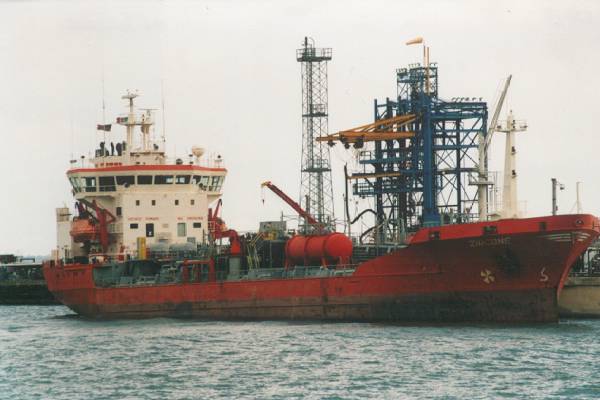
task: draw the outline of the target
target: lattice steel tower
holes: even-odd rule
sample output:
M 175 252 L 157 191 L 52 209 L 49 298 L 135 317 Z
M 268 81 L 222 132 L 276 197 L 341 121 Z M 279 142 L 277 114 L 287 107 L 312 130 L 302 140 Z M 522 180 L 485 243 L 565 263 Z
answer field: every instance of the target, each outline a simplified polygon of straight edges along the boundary
M 305 37 L 303 47 L 297 50 L 296 57 L 301 64 L 302 84 L 302 150 L 300 204 L 321 223 L 329 228 L 333 228 L 334 220 L 333 197 L 330 160 L 330 150 L 326 143 L 321 143 L 314 141 L 318 137 L 328 135 L 328 94 L 327 63 L 332 57 L 332 48 L 315 48 L 314 42 L 311 38 Z

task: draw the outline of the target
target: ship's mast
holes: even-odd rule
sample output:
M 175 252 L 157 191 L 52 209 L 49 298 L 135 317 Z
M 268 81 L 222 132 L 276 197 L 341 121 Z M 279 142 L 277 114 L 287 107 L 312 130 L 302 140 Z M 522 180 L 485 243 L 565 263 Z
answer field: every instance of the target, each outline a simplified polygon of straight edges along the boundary
M 152 112 L 155 109 L 148 108 L 140 109 L 146 112 L 141 116 L 141 121 L 139 121 L 140 126 L 141 124 L 142 138 L 143 139 L 142 150 L 145 152 L 151 151 L 150 128 L 153 125 Z
M 511 109 L 508 115 L 505 123 L 498 127 L 496 131 L 506 133 L 505 154 L 504 174 L 503 185 L 503 192 L 502 218 L 518 218 L 517 190 L 516 152 L 514 133 L 527 130 L 527 126 L 524 122 L 515 120 Z
M 139 125 L 141 128 L 141 146 L 139 150 L 146 152 L 152 151 L 152 144 L 150 138 L 150 127 L 154 124 L 153 119 L 152 112 L 154 109 L 147 108 L 143 109 L 144 113 L 136 117 L 134 103 L 134 99 L 140 95 L 137 93 L 128 92 L 121 98 L 129 101 L 129 111 L 126 117 L 117 119 L 117 123 L 126 126 L 127 134 L 127 138 L 128 154 L 130 154 L 134 151 L 133 142 L 133 138 L 135 126 Z
M 123 95 L 121 99 L 125 99 L 129 100 L 129 113 L 126 121 L 124 121 L 126 126 L 127 134 L 127 146 L 129 150 L 129 153 L 131 153 L 133 142 L 133 133 L 135 125 L 134 103 L 133 99 L 139 96 L 137 93 L 127 92 L 127 94 Z

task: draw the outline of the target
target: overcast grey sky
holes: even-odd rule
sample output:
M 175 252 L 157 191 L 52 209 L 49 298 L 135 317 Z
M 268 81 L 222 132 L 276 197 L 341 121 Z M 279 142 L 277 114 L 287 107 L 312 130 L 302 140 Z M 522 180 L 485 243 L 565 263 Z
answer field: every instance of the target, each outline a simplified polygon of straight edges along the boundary
M 300 68 L 294 54 L 305 35 L 315 38 L 318 47 L 333 47 L 333 59 L 329 66 L 330 132 L 372 121 L 372 99 L 396 96 L 394 69 L 420 60 L 420 48 L 403 46 L 406 40 L 422 35 L 431 47 L 431 60 L 439 63 L 441 97 L 470 96 L 493 100 L 504 77 L 514 74 L 507 102 L 518 118 L 528 120 L 530 130 L 517 136 L 520 200 L 526 200 L 528 215 L 547 214 L 550 210 L 550 178 L 554 175 L 568 186 L 559 199 L 560 212 L 569 212 L 575 201 L 575 181 L 583 181 L 583 210 L 600 215 L 598 140 L 596 129 L 596 93 L 599 88 L 600 3 L 593 1 L 409 1 L 229 1 L 0 1 L 0 183 L 0 253 L 47 254 L 55 244 L 54 207 L 73 204 L 65 173 L 72 155 L 88 154 L 99 137 L 94 127 L 102 118 L 102 76 L 104 71 L 107 116 L 109 121 L 124 110 L 120 96 L 128 88 L 140 90 L 139 106 L 161 108 L 161 80 L 164 85 L 168 153 L 187 154 L 193 144 L 222 155 L 229 171 L 224 190 L 224 217 L 231 227 L 245 230 L 257 228 L 259 220 L 278 218 L 280 211 L 291 214 L 284 204 L 269 193 L 263 206 L 259 184 L 269 178 L 293 197 L 298 197 L 301 138 Z M 341 218 L 341 167 L 349 155 L 338 146 L 333 153 L 336 209 Z M 501 168 L 503 139 L 499 134 L 493 146 L 492 169 Z

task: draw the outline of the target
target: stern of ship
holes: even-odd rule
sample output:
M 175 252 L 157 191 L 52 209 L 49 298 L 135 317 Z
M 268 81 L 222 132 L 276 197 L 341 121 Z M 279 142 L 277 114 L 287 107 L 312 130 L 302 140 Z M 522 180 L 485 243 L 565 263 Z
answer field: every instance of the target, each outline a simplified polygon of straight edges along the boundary
M 43 266 L 43 273 L 49 290 L 59 302 L 63 304 L 79 314 L 88 317 L 95 317 L 95 286 L 93 278 L 93 265 L 89 264 L 64 264 L 60 261 L 51 260 L 45 262 Z

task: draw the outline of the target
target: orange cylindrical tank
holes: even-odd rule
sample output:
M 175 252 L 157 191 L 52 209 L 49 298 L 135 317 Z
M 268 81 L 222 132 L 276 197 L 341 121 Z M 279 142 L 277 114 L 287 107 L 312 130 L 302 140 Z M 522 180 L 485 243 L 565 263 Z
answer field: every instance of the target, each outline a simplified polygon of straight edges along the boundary
M 300 263 L 300 265 L 304 264 L 305 254 L 305 248 L 308 237 L 301 235 L 295 235 L 286 242 L 285 249 L 286 260 L 290 263 L 295 265 Z
M 293 265 L 308 265 L 335 264 L 343 262 L 348 262 L 352 254 L 352 243 L 350 239 L 342 233 L 335 232 L 330 234 L 320 235 L 308 235 L 310 236 L 297 235 L 291 238 L 287 241 L 285 250 L 287 262 Z
M 89 219 L 81 219 L 77 218 L 71 222 L 71 227 L 70 234 L 73 238 L 74 242 L 81 243 L 93 240 L 97 240 L 97 236 L 99 232 L 98 227 L 92 223 Z

